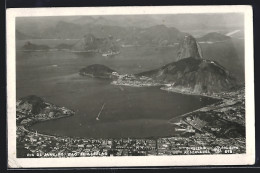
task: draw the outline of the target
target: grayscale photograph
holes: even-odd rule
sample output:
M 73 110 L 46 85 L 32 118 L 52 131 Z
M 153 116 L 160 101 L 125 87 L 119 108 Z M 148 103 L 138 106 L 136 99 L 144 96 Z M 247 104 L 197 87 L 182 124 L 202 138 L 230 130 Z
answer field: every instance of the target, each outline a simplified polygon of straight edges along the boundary
M 246 133 L 245 86 L 245 18 L 244 13 L 238 12 L 224 13 L 168 14 L 85 15 L 51 16 L 19 16 L 15 18 L 15 70 L 16 118 L 16 158 L 49 158 L 102 157 L 141 156 L 173 156 L 180 155 L 184 156 L 195 155 L 234 155 L 247 153 Z

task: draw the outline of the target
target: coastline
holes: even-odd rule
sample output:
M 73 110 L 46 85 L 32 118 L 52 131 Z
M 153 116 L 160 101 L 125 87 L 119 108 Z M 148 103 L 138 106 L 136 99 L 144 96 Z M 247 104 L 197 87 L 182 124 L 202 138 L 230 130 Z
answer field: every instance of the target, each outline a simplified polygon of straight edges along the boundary
M 222 98 L 219 98 L 221 97 L 205 94 L 201 94 L 193 92 L 186 91 L 180 90 L 176 88 L 170 88 L 170 89 L 166 87 L 162 87 L 159 89 L 164 90 L 170 92 L 172 92 L 186 95 L 190 95 L 199 96 L 211 98 L 215 99 L 219 99 L 222 100 Z
M 224 100 L 219 97 L 208 95 L 195 93 L 182 91 L 173 88 L 169 89 L 166 87 L 161 87 L 160 89 L 165 91 L 177 93 L 186 95 L 190 95 L 197 96 L 206 97 L 214 99 L 215 99 L 219 100 L 215 102 L 215 103 L 207 105 L 198 109 L 185 113 L 175 117 L 168 120 L 169 123 L 172 124 L 177 123 L 175 122 L 181 119 L 181 118 L 191 114 L 197 112 L 206 108 L 208 108 L 208 107 L 221 102 L 222 101 Z
M 28 123 L 24 125 L 20 124 L 19 126 L 23 128 L 28 132 L 32 133 L 36 133 L 32 130 L 31 126 L 35 124 L 48 121 L 55 120 L 63 118 L 67 118 L 71 116 L 74 116 L 75 114 L 76 113 L 68 115 L 56 117 L 42 120 L 37 120 L 33 122 Z M 48 137 L 63 137 L 63 136 L 62 136 L 50 134 L 38 133 L 37 131 L 37 135 Z M 65 137 L 66 137 L 65 135 L 64 138 Z

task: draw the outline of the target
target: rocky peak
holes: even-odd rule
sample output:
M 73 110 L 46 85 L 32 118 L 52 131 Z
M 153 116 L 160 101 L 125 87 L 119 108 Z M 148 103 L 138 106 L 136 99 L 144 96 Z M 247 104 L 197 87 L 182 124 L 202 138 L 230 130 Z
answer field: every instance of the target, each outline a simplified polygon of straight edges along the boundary
M 188 36 L 185 36 L 183 40 L 180 44 L 180 47 L 178 53 L 178 60 L 186 58 L 192 57 L 196 59 L 202 59 L 202 54 L 201 49 L 195 38 L 190 35 L 186 35 Z

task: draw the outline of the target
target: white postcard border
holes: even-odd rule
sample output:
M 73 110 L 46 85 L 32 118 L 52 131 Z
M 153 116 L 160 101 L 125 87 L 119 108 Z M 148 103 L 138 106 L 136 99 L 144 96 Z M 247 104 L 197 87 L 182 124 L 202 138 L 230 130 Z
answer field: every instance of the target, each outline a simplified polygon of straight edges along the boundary
M 254 89 L 254 77 L 253 44 L 253 25 L 252 6 L 236 6 L 172 6 L 150 7 L 92 7 L 70 8 L 33 8 L 7 9 L 7 20 L 6 18 L 7 32 L 7 108 L 8 154 L 8 165 L 12 168 L 24 168 L 47 167 L 101 167 L 144 166 L 177 166 L 206 165 L 246 165 L 255 163 L 255 134 Z M 246 113 L 246 154 L 220 155 L 191 155 L 159 156 L 137 156 L 103 157 L 57 158 L 16 158 L 16 72 L 16 63 L 15 59 L 16 55 L 15 46 L 15 17 L 38 16 L 64 16 L 87 15 L 120 15 L 155 14 L 183 14 L 186 13 L 244 13 L 245 41 L 245 98 L 246 103 L 245 107 Z

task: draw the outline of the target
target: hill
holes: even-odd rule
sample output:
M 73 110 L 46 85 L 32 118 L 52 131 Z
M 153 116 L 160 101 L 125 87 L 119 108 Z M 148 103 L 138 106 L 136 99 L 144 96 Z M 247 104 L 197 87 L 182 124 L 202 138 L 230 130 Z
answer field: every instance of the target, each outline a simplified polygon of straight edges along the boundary
M 29 96 L 21 98 L 16 101 L 16 120 L 17 124 L 22 125 L 30 125 L 30 124 L 35 122 L 42 121 L 59 118 L 67 116 L 74 115 L 75 112 L 64 107 L 60 107 L 50 103 L 45 102 L 42 98 L 35 95 L 29 95 Z
M 89 76 L 99 78 L 112 78 L 112 72 L 116 72 L 115 71 L 106 66 L 99 64 L 95 64 L 88 66 L 84 68 L 80 69 L 79 74 L 83 76 Z
M 23 110 L 23 112 L 29 113 L 36 114 L 40 113 L 47 105 L 45 103 L 43 99 L 37 96 L 33 95 L 29 95 L 29 96 L 22 98 L 17 101 L 17 105 L 16 105 L 18 110 Z

